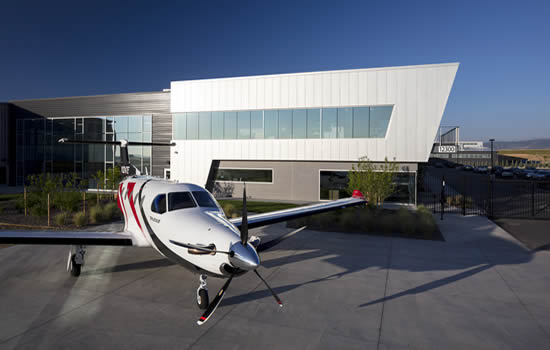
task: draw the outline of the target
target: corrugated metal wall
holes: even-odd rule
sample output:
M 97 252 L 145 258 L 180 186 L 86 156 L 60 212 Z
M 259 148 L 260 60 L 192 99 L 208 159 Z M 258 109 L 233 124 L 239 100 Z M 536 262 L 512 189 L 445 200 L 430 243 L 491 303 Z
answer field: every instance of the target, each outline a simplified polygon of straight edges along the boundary
M 261 161 L 274 160 L 297 161 L 348 161 L 353 162 L 365 157 L 372 161 L 382 161 L 386 158 L 398 162 L 427 162 L 458 68 L 458 63 L 319 72 L 171 82 L 171 99 L 172 113 L 189 112 L 304 108 L 322 108 L 394 105 L 386 136 L 381 138 L 257 139 L 225 140 L 174 140 L 177 144 L 172 154 L 171 174 L 173 179 L 201 184 L 206 182 L 212 160 L 254 160 Z
M 86 116 L 92 116 L 142 114 L 170 113 L 170 92 L 149 92 L 147 93 L 136 93 L 105 95 L 74 97 L 30 100 L 9 101 L 13 104 L 28 111 L 32 112 L 45 117 Z
M 165 92 L 154 92 L 119 94 L 61 98 L 26 100 L 10 101 L 14 108 L 17 118 L 35 117 L 40 116 L 51 118 L 87 116 L 119 116 L 137 114 L 153 114 L 152 137 L 153 142 L 169 142 L 172 137 L 172 118 L 170 112 L 170 91 Z M 169 147 L 152 147 L 152 175 L 163 177 L 164 168 L 169 168 L 170 152 Z

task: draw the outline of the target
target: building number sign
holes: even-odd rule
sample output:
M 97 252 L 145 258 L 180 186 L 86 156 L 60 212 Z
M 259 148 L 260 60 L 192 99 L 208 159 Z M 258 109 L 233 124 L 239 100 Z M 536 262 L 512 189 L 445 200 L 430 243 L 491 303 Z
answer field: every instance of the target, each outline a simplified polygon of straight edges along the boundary
M 456 153 L 456 146 L 454 145 L 448 145 L 446 146 L 438 146 L 438 152 L 441 153 Z

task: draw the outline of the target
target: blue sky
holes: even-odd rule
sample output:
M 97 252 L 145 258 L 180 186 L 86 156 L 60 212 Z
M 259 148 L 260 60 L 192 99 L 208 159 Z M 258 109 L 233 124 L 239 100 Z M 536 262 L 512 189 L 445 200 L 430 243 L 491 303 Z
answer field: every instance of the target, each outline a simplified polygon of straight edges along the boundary
M 441 125 L 460 125 L 462 138 L 486 140 L 493 137 L 499 140 L 518 140 L 550 136 L 550 1 L 242 1 L 228 1 L 128 1 L 58 2 L 7 1 L 2 3 L 2 20 L 0 24 L 0 101 L 22 99 L 161 90 L 168 87 L 172 80 L 357 68 L 452 62 L 461 63 Z

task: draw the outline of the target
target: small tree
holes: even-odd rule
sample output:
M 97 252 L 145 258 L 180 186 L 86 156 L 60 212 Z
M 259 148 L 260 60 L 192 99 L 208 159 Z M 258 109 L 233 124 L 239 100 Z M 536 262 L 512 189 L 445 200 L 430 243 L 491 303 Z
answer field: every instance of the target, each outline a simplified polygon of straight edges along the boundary
M 398 167 L 396 163 L 389 162 L 386 156 L 384 163 L 377 166 L 366 158 L 360 159 L 357 165 L 352 165 L 352 169 L 349 173 L 348 191 L 351 192 L 356 189 L 362 192 L 363 194 L 369 202 L 378 205 L 382 205 L 385 199 L 389 197 L 395 190 L 395 185 L 393 182 L 394 177 Z

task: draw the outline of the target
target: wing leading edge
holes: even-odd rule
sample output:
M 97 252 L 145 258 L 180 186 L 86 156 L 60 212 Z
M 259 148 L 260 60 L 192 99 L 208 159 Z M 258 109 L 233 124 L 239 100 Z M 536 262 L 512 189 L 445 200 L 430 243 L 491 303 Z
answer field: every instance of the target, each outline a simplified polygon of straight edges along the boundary
M 0 244 L 29 244 L 52 245 L 70 245 L 125 246 L 133 246 L 132 235 L 127 232 L 119 232 L 115 233 L 109 232 L 64 231 L 0 231 Z
M 248 216 L 248 229 L 252 228 L 259 227 L 275 223 L 312 215 L 353 206 L 364 204 L 366 203 L 365 198 L 355 197 L 342 199 L 333 201 L 294 208 L 253 215 Z M 242 218 L 236 218 L 228 220 L 240 229 Z

